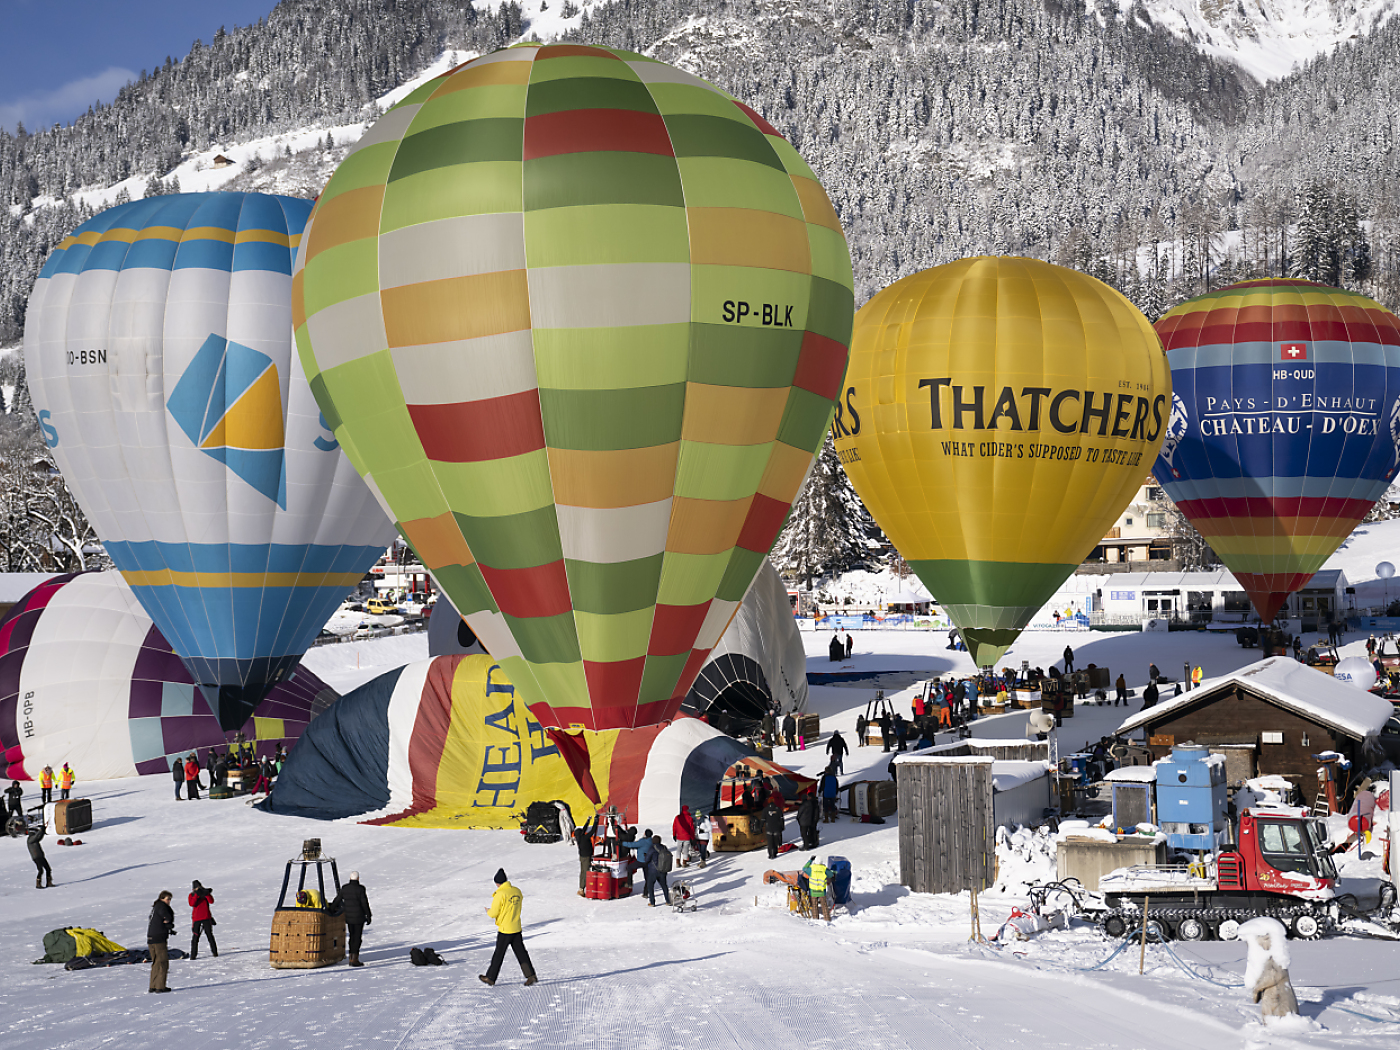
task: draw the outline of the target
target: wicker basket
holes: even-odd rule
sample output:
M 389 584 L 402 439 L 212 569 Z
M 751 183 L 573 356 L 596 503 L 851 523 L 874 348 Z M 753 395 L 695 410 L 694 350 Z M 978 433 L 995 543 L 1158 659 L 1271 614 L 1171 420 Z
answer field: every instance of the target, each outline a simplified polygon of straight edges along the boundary
M 275 911 L 272 925 L 269 960 L 273 968 L 316 968 L 332 965 L 345 959 L 345 918 L 340 915 L 330 915 L 318 909 L 284 908 Z

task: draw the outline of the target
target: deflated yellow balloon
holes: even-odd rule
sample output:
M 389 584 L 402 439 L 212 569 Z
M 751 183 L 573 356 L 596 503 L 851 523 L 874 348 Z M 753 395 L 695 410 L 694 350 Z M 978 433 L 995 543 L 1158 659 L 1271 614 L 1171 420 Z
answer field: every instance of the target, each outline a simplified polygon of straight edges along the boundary
M 978 666 L 994 666 L 1022 629 L 1103 537 L 1146 477 L 1162 443 L 1171 405 L 1170 373 L 1160 342 L 1146 318 L 1121 294 L 1085 274 L 1032 259 L 979 256 L 931 269 L 901 280 L 877 294 L 856 315 L 849 370 L 833 423 L 836 448 L 855 489 L 901 554 L 954 620 Z

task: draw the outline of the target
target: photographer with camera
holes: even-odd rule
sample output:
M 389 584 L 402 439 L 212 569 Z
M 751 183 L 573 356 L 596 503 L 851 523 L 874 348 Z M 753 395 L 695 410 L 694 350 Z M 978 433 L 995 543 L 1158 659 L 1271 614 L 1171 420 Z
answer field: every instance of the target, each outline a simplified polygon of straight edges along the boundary
M 212 890 L 203 886 L 199 880 L 194 880 L 188 902 L 192 909 L 192 943 L 190 955 L 191 961 L 197 958 L 200 941 L 201 931 L 207 938 L 211 954 L 215 957 L 219 955 L 213 929 L 216 923 L 211 914 L 210 907 L 214 900 Z

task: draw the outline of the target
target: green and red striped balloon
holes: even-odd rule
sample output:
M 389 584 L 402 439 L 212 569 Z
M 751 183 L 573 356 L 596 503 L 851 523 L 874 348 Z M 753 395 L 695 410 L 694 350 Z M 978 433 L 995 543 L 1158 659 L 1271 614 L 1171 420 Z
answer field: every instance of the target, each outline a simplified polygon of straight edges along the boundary
M 725 92 L 679 69 L 629 52 L 575 45 L 525 45 L 482 56 L 424 85 L 379 119 L 333 174 L 309 222 L 294 282 L 296 337 L 312 388 L 339 441 L 425 564 L 497 658 L 544 726 L 600 730 L 656 724 L 672 716 L 770 549 L 823 438 L 845 372 L 854 306 L 850 258 L 838 219 L 822 187 L 792 146 L 760 116 Z

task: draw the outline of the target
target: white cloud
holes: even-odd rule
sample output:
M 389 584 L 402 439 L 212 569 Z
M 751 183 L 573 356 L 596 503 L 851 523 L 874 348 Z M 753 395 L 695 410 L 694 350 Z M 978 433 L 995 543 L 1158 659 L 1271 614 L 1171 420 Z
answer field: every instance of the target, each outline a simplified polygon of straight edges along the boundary
M 137 74 L 128 69 L 112 66 L 92 76 L 75 79 L 52 90 L 28 94 L 12 100 L 0 101 L 0 126 L 13 131 L 20 120 L 31 131 L 76 118 L 96 101 L 110 101 L 121 87 L 136 78 Z

